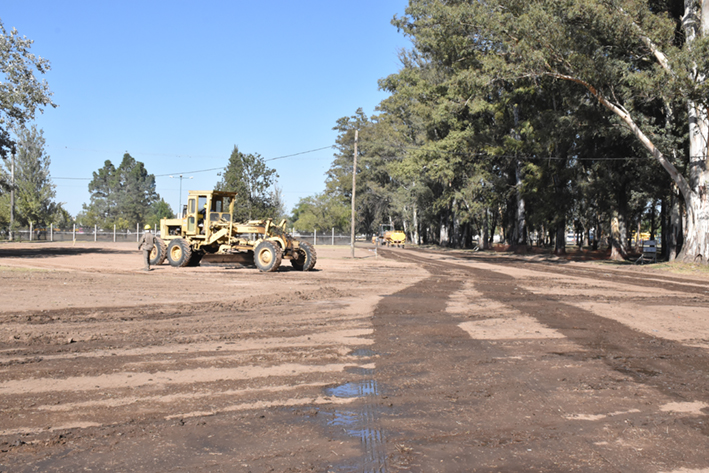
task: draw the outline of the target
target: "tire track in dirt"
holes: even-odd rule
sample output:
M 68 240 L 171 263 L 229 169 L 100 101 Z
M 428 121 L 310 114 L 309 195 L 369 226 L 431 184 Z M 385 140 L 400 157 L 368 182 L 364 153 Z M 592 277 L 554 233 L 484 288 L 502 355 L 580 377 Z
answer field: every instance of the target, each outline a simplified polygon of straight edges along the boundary
M 709 352 L 700 348 L 688 347 L 680 343 L 643 334 L 615 321 L 600 316 L 570 304 L 552 300 L 545 295 L 533 294 L 519 287 L 514 277 L 500 273 L 452 263 L 443 264 L 410 255 L 395 254 L 387 256 L 413 261 L 418 259 L 420 263 L 447 271 L 453 270 L 467 273 L 472 279 L 476 288 L 487 298 L 498 301 L 536 319 L 542 324 L 559 332 L 589 350 L 585 353 L 562 353 L 558 355 L 574 359 L 596 358 L 604 360 L 612 369 L 633 376 L 637 382 L 646 383 L 672 396 L 681 396 L 686 401 L 702 400 L 709 403 Z M 703 294 L 705 289 L 675 285 L 676 290 L 694 294 Z M 647 281 L 638 278 L 632 280 L 644 287 L 667 289 L 666 285 L 659 283 L 652 285 Z M 542 272 L 554 272 L 553 268 L 543 267 Z
M 513 275 L 474 267 L 474 261 L 458 264 L 448 256 L 444 262 L 414 253 L 384 250 L 381 255 L 400 261 L 416 262 L 432 274 L 429 279 L 381 300 L 375 320 L 375 348 L 390 352 L 377 364 L 380 382 L 395 401 L 393 411 L 381 421 L 389 437 L 389 464 L 420 471 L 519 470 L 565 471 L 575 467 L 592 471 L 672 471 L 678 464 L 687 468 L 708 467 L 709 430 L 703 410 L 709 405 L 709 354 L 704 350 L 641 333 L 620 323 L 544 295 L 524 290 Z M 494 301 L 561 334 L 564 338 L 490 341 L 468 338 L 457 332 L 460 321 L 443 312 L 447 300 L 464 282 L 469 281 L 483 300 Z M 516 372 L 517 384 L 500 377 L 516 364 L 527 366 L 527 372 Z M 679 417 L 683 408 L 694 413 L 679 420 L 670 413 L 673 403 L 677 403 Z M 679 285 L 677 289 L 695 295 L 697 290 Z M 499 427 L 488 419 L 500 416 Z M 605 414 L 584 416 L 589 410 Z M 476 422 L 475 412 L 486 422 Z M 613 443 L 603 439 L 612 433 Z
M 556 262 L 537 261 L 521 258 L 507 258 L 503 259 L 476 254 L 476 255 L 434 252 L 434 254 L 456 260 L 461 260 L 484 263 L 511 268 L 517 268 L 521 267 L 534 271 L 553 274 L 559 276 L 571 276 L 594 279 L 605 282 L 609 281 L 646 288 L 666 290 L 706 296 L 709 292 L 709 288 L 705 285 L 691 282 L 671 274 L 645 273 L 639 274 L 633 271 L 625 271 L 617 267 L 607 268 L 601 267 L 591 268 L 587 267 L 581 268 L 573 267 L 567 262 L 562 261 Z M 411 253 L 430 254 L 427 250 L 412 249 Z

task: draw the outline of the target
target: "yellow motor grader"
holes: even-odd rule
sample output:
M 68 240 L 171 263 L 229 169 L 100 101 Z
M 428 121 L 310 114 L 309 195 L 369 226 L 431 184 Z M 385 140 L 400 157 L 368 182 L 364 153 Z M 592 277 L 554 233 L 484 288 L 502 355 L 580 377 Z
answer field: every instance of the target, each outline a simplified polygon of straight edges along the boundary
M 182 218 L 170 219 L 162 219 L 160 223 L 160 237 L 156 238 L 156 244 L 151 256 L 150 264 L 160 265 L 167 259 L 170 265 L 177 267 L 196 266 L 201 262 L 218 264 L 225 263 L 255 264 L 261 272 L 272 272 L 278 269 L 283 259 L 289 259 L 294 269 L 306 271 L 312 270 L 317 260 L 315 248 L 307 242 L 297 240 L 286 232 L 286 220 L 276 224 L 271 219 L 253 220 L 243 223 L 233 222 L 233 212 L 236 193 L 220 191 L 189 191 L 187 203 L 183 210 Z
M 380 224 L 379 234 L 372 237 L 372 243 L 374 244 L 378 243 L 382 245 L 399 247 L 404 248 L 406 240 L 406 235 L 403 231 L 395 230 L 393 225 L 387 224 Z

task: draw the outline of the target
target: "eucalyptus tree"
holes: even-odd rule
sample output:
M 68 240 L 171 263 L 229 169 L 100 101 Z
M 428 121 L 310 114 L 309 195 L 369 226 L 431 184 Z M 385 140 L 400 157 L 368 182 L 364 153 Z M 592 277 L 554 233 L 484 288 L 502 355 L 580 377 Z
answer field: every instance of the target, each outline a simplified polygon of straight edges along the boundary
M 709 0 L 664 3 L 641 0 L 543 0 L 532 2 L 513 0 L 493 0 L 488 2 L 412 0 L 405 17 L 396 20 L 395 24 L 417 38 L 418 47 L 436 48 L 438 43 L 452 44 L 466 52 L 469 61 L 479 63 L 482 76 L 471 80 L 514 80 L 546 77 L 575 84 L 626 129 L 642 147 L 647 156 L 657 161 L 680 191 L 686 208 L 685 233 L 681 259 L 706 261 L 709 254 L 709 201 L 706 197 L 707 181 L 707 144 L 709 137 L 707 70 L 709 66 L 709 13 Z M 684 133 L 677 137 L 677 124 L 684 122 Z

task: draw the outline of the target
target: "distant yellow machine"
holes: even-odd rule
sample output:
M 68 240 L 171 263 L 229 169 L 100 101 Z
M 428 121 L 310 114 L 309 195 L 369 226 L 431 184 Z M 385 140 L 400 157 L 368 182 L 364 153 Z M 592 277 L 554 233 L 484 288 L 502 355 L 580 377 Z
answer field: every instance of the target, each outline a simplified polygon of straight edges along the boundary
M 372 237 L 372 243 L 376 245 L 377 241 L 382 245 L 389 246 L 394 246 L 404 248 L 406 241 L 406 236 L 404 232 L 399 230 L 395 230 L 393 225 L 387 224 L 381 224 L 380 227 L 379 234 Z

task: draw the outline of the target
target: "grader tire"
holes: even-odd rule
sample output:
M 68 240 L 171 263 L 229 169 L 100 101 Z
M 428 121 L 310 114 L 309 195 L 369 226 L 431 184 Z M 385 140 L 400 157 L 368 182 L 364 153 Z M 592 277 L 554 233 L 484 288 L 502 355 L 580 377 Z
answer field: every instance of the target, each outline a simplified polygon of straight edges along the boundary
M 277 270 L 281 263 L 282 257 L 282 251 L 279 245 L 271 241 L 265 240 L 257 245 L 254 250 L 254 263 L 261 272 L 273 272 Z
M 296 251 L 295 257 L 291 259 L 291 264 L 296 270 L 309 271 L 313 269 L 317 260 L 317 254 L 315 248 L 310 244 L 306 242 L 300 242 L 299 245 L 300 249 Z
M 165 242 L 161 238 L 157 237 L 155 240 L 155 244 L 153 249 L 150 254 L 150 265 L 159 265 L 163 264 L 167 256 L 167 246 Z
M 170 242 L 167 248 L 167 258 L 170 264 L 175 267 L 183 267 L 188 265 L 192 256 L 192 250 L 190 245 L 184 238 L 176 238 Z

